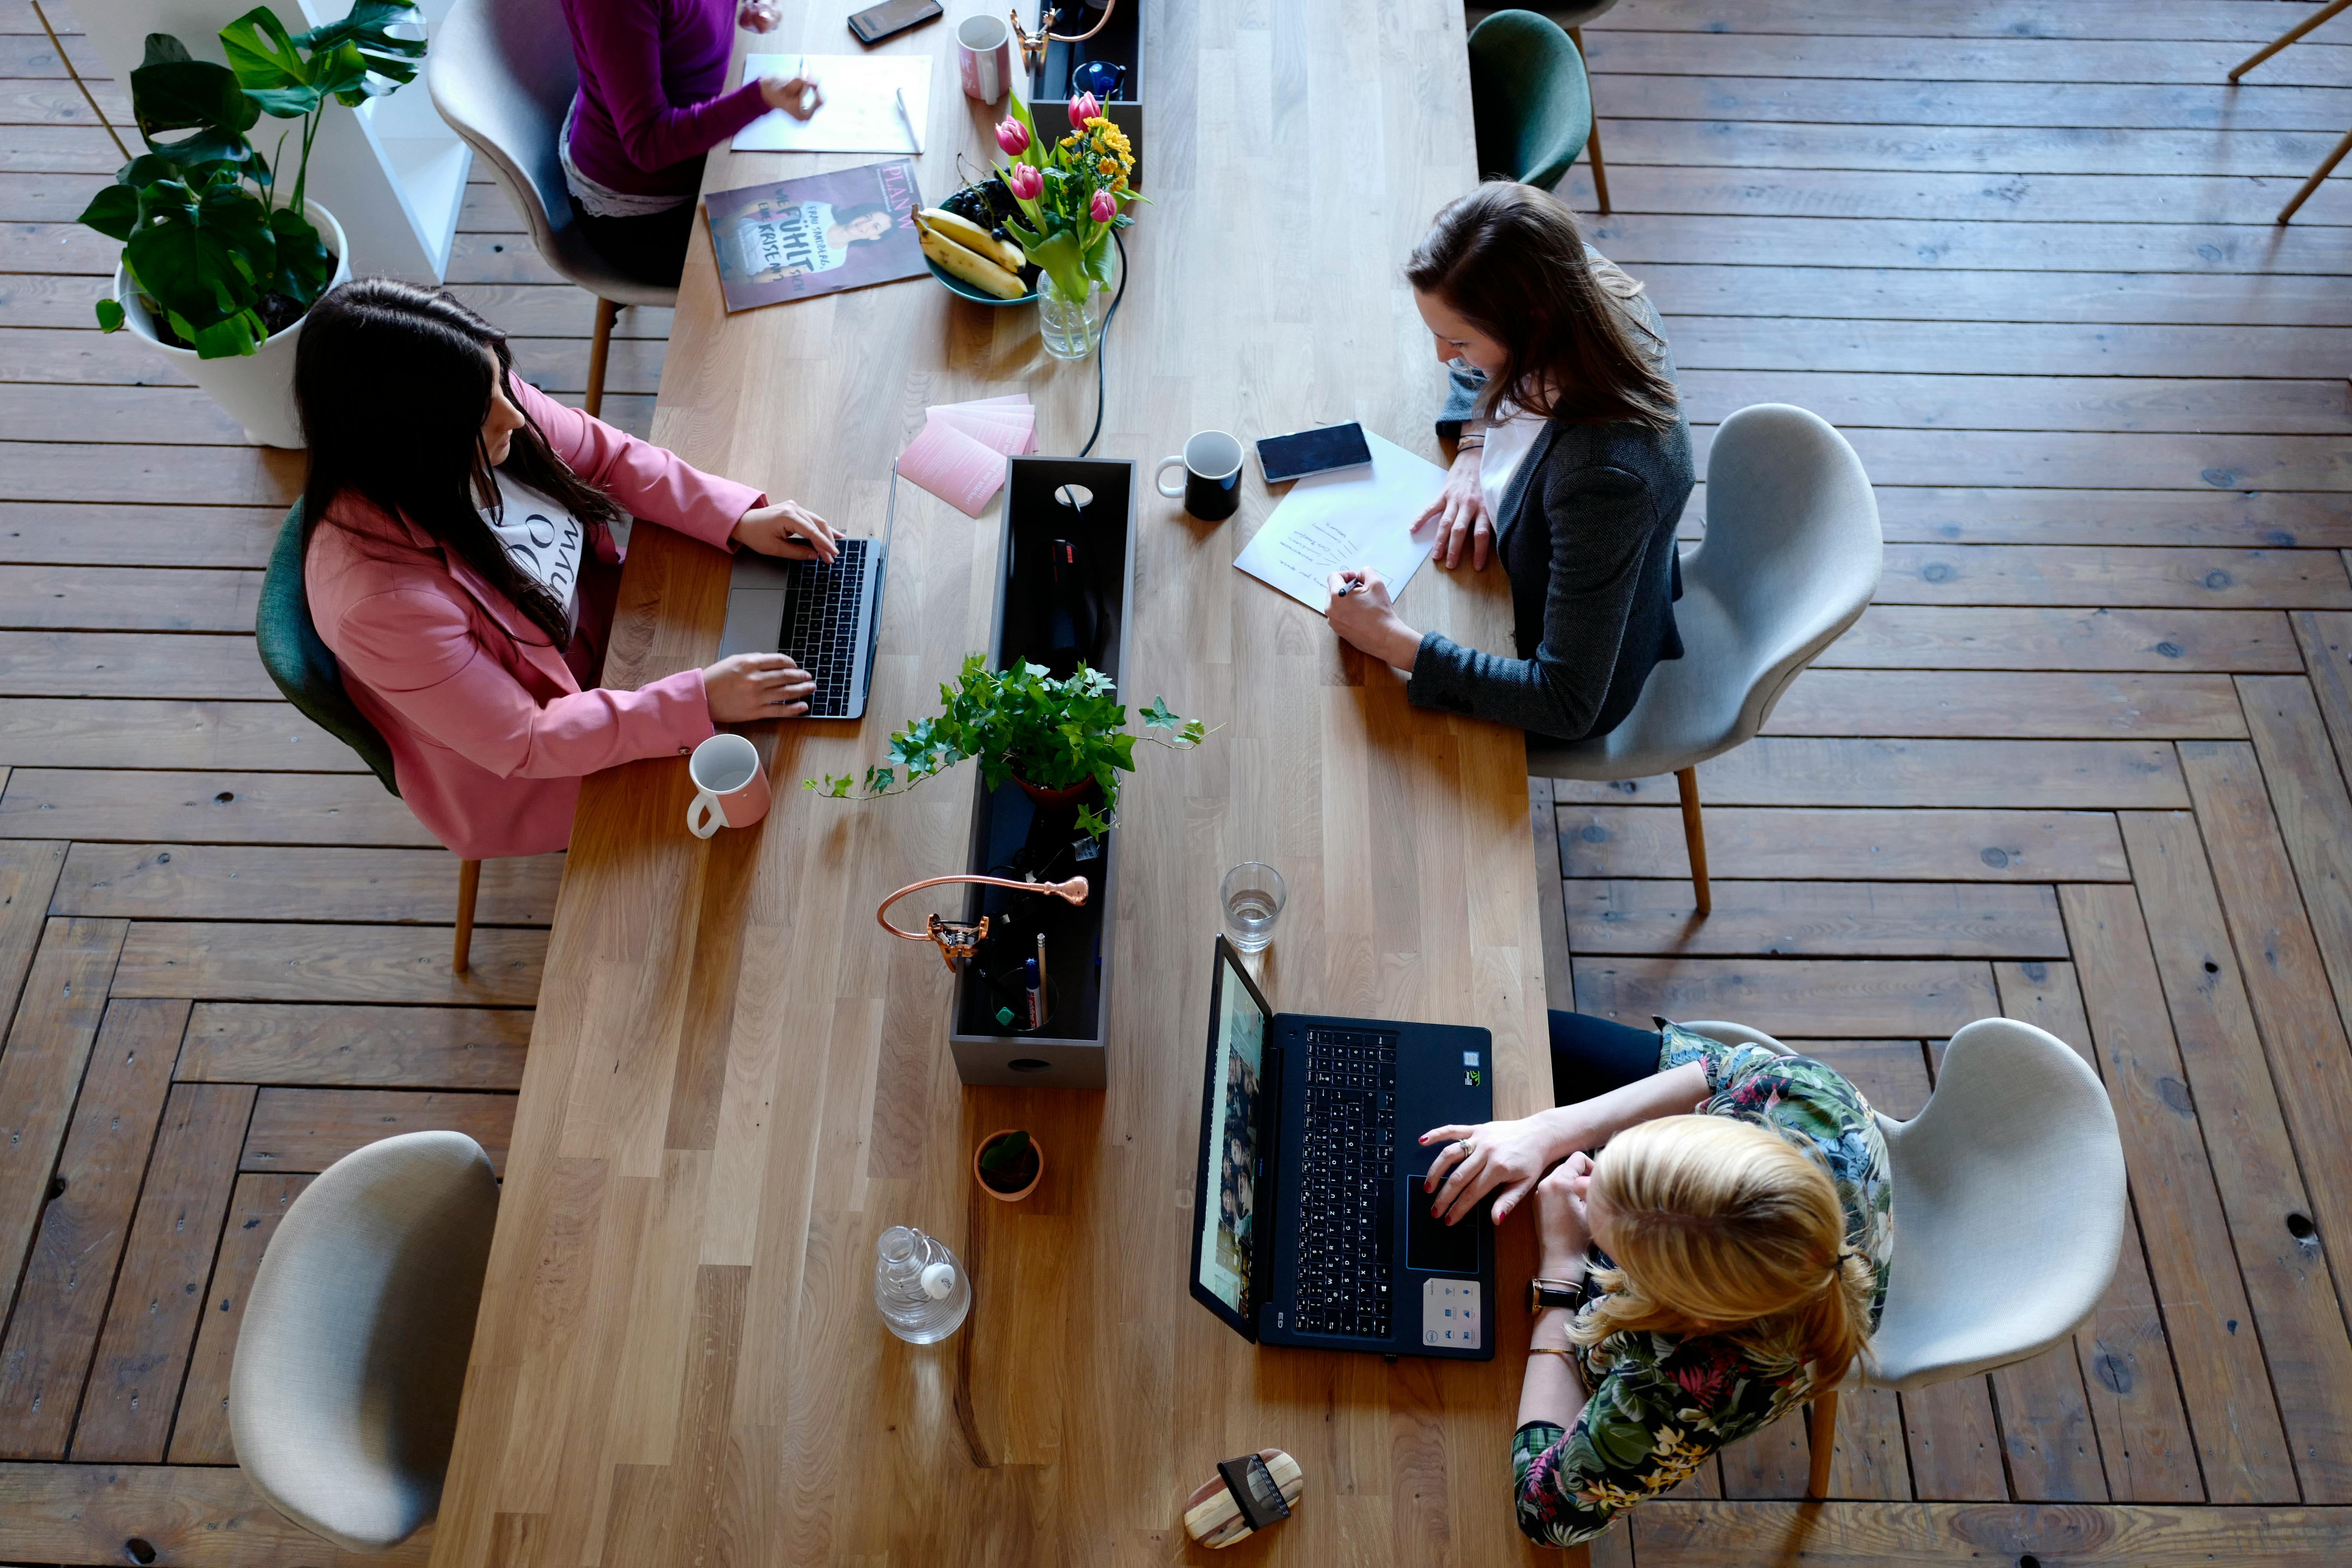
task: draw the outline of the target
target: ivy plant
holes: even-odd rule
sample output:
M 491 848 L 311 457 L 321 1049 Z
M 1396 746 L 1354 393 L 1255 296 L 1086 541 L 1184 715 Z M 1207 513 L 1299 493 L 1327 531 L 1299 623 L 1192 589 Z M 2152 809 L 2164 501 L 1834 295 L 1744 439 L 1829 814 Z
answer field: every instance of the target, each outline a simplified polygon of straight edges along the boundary
M 414 79 L 425 49 L 422 12 L 409 0 L 358 0 L 342 19 L 291 35 L 267 6 L 257 7 L 220 29 L 226 66 L 196 59 L 171 35 L 148 34 L 142 65 L 131 73 L 133 116 L 147 151 L 124 165 L 81 215 L 79 222 L 124 243 L 124 271 L 161 321 L 205 359 L 253 353 L 270 334 L 262 302 L 276 294 L 299 314 L 323 291 L 335 263 L 304 210 L 308 162 L 327 102 L 358 105 Z M 290 128 L 266 159 L 247 135 L 263 115 L 300 121 L 295 180 L 282 206 L 273 163 L 281 158 Z M 96 305 L 101 330 L 119 331 L 126 321 L 120 302 L 107 298 Z
M 1108 675 L 1082 665 L 1067 679 L 1055 679 L 1046 667 L 1025 663 L 999 673 L 977 654 L 966 658 L 957 685 L 941 687 L 941 713 L 913 721 L 890 736 L 883 763 L 868 768 L 862 781 L 848 773 L 804 781 L 803 788 L 835 799 L 868 799 L 901 793 L 967 759 L 976 759 L 989 789 L 1016 778 L 1038 789 L 1059 790 L 1092 782 L 1100 800 L 1081 804 L 1076 819 L 1080 830 L 1098 838 L 1107 831 L 1115 810 L 1121 773 L 1133 771 L 1132 750 L 1139 737 L 1177 751 L 1199 745 L 1207 732 L 1201 721 L 1182 719 L 1160 698 L 1139 711 L 1146 729 L 1140 737 L 1127 731 L 1129 716 Z

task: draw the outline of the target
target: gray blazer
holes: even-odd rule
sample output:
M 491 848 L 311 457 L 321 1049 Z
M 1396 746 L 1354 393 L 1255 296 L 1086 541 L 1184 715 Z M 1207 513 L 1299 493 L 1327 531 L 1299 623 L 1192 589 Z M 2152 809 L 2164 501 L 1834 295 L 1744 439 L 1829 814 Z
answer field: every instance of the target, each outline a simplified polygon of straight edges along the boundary
M 1630 713 L 1654 663 L 1682 656 L 1672 605 L 1682 593 L 1675 531 L 1696 479 L 1687 425 L 1681 417 L 1665 432 L 1622 421 L 1598 426 L 1551 421 L 1524 458 L 1505 493 L 1496 522 L 1496 555 L 1512 582 L 1516 658 L 1470 650 L 1433 631 L 1422 638 L 1406 692 L 1414 703 L 1514 724 L 1541 737 L 1570 742 L 1607 733 Z M 1442 437 L 1456 436 L 1484 386 L 1480 373 L 1457 365 L 1437 426 Z M 1637 296 L 1633 306 L 1654 331 L 1658 319 L 1645 298 Z M 1675 373 L 1659 335 L 1664 371 L 1671 380 Z

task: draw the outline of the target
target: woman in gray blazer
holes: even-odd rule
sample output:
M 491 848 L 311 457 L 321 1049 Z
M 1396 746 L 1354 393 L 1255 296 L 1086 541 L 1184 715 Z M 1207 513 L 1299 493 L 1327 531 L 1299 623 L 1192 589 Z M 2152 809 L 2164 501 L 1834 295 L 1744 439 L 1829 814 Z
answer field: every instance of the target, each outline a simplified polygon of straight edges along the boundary
M 1604 734 L 1625 719 L 1655 662 L 1681 657 L 1672 603 L 1681 595 L 1675 530 L 1695 479 L 1689 438 L 1659 320 L 1639 284 L 1585 246 L 1572 213 L 1553 196 L 1530 185 L 1497 181 L 1448 205 L 1408 262 L 1405 273 L 1453 384 L 1437 430 L 1460 441 L 1443 494 L 1413 526 L 1438 529 L 1434 557 L 1451 570 L 1466 556 L 1475 571 L 1498 556 L 1513 587 L 1516 658 L 1483 653 L 1409 627 L 1391 609 L 1388 586 L 1369 570 L 1334 573 L 1328 616 L 1335 632 L 1361 650 L 1409 672 L 1412 702 L 1518 725 L 1538 735 L 1569 742 Z

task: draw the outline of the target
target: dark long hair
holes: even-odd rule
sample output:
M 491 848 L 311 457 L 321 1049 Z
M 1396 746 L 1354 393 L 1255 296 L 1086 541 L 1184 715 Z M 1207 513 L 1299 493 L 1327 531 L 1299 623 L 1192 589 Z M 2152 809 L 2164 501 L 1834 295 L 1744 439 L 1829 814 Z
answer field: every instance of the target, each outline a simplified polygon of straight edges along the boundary
M 305 543 L 338 498 L 350 493 L 425 531 L 508 597 L 562 648 L 571 640 L 566 608 L 514 563 L 477 507 L 499 508 L 499 495 L 481 431 L 491 406 L 493 374 L 512 400 L 512 358 L 504 334 L 449 295 L 387 279 L 369 278 L 348 281 L 322 296 L 308 313 L 297 349 L 295 388 L 310 458 L 304 494 Z M 593 536 L 625 515 L 607 496 L 572 473 L 527 416 L 500 469 L 566 507 Z
M 1406 264 L 1405 276 L 1414 289 L 1437 297 L 1507 350 L 1506 365 L 1489 380 L 1482 408 L 1489 412 L 1506 401 L 1542 417 L 1580 424 L 1630 421 L 1665 430 L 1677 419 L 1676 388 L 1633 340 L 1630 312 L 1619 301 L 1639 292 L 1639 286 L 1612 267 L 1605 279 L 1590 262 L 1575 216 L 1562 202 L 1534 186 L 1495 180 L 1444 207 Z

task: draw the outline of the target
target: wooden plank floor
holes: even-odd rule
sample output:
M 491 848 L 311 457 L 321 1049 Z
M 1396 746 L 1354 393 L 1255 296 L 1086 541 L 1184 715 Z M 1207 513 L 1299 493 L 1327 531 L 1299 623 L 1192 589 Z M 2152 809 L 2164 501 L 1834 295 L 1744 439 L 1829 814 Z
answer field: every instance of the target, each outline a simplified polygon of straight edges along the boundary
M 1595 1550 L 1603 1563 L 2332 1563 L 2352 1558 L 2352 1335 L 2335 1246 L 2352 1230 L 2352 176 L 2324 187 L 2285 231 L 2269 216 L 2352 119 L 2352 17 L 2228 89 L 2227 67 L 2314 7 L 2296 0 L 1630 0 L 1586 31 L 1615 208 L 1591 233 L 1665 311 L 1700 447 L 1746 403 L 1799 402 L 1844 428 L 1878 484 L 1889 550 L 1879 603 L 1782 702 L 1763 740 L 1704 767 L 1717 910 L 1693 922 L 1671 784 L 1530 784 L 1554 1002 L 1622 1017 L 1730 1016 L 1805 1043 L 1901 1114 L 1929 1094 L 1942 1039 L 1973 1017 L 2006 1012 L 2059 1034 L 2105 1076 L 2126 1138 L 2134 1196 L 2130 1246 L 2106 1302 L 2070 1345 L 2031 1363 L 1912 1395 L 1849 1398 L 1827 1506 L 1799 1509 L 1808 1447 L 1794 1421 L 1740 1446 Z M 458 1126 L 503 1154 L 561 859 L 489 864 L 470 976 L 446 969 L 455 866 L 347 752 L 275 699 L 244 628 L 299 458 L 243 447 L 219 411 L 135 343 L 89 328 L 114 247 L 69 221 L 118 161 L 21 0 L 0 0 L 0 1563 L 341 1563 L 278 1520 L 234 1470 L 224 1406 L 243 1293 L 279 1215 L 326 1163 L 388 1131 Z M 540 263 L 500 191 L 474 185 L 451 269 L 453 289 L 511 331 L 530 378 L 576 398 L 593 306 Z M 667 312 L 629 310 L 614 352 L 606 416 L 642 430 L 662 369 Z M 1581 166 L 1563 190 L 1593 212 Z

